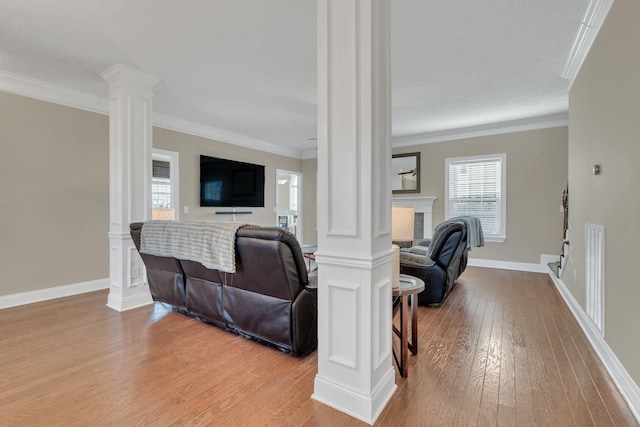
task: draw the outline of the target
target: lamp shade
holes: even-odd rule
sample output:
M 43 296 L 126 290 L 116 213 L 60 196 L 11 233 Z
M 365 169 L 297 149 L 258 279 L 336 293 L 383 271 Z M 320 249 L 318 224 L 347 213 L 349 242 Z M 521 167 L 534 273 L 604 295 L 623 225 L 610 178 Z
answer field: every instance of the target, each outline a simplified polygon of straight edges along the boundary
M 175 212 L 173 208 L 155 208 L 153 209 L 152 210 L 152 220 L 174 220 L 175 218 Z
M 392 206 L 392 241 L 412 241 L 414 237 L 414 208 L 409 206 Z

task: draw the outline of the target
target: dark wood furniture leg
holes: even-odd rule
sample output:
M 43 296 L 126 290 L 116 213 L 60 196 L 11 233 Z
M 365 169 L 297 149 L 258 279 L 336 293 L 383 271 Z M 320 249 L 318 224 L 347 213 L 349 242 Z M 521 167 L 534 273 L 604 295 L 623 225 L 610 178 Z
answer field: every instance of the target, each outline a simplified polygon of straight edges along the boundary
M 414 297 L 424 289 L 424 282 L 411 276 L 405 275 L 401 275 L 401 282 L 398 288 L 392 289 L 393 301 L 393 318 L 400 310 L 400 323 L 399 328 L 392 324 L 392 329 L 394 334 L 399 337 L 399 359 L 394 348 L 393 356 L 398 367 L 401 377 L 406 378 L 408 375 L 408 351 L 415 355 L 418 351 L 417 314 L 417 302 Z M 411 337 L 408 336 L 408 328 L 409 316 L 411 316 Z M 411 311 L 409 314 L 409 303 L 411 306 Z
M 402 378 L 406 378 L 408 374 L 408 365 L 407 361 L 408 357 L 408 346 L 406 342 L 407 338 L 407 324 L 409 315 L 408 308 L 408 299 L 406 296 L 401 298 L 401 314 L 400 312 L 401 320 L 401 335 L 400 339 L 401 355 L 401 364 L 400 369 Z
M 418 344 L 417 333 L 418 335 L 417 328 L 418 327 L 417 320 L 417 311 L 416 307 L 415 294 L 409 295 L 411 308 L 411 340 L 408 344 L 408 347 L 414 356 L 418 353 Z
M 413 318 L 414 314 L 412 305 L 412 322 L 416 325 L 415 329 L 412 324 L 412 343 L 411 343 L 407 343 L 408 333 L 407 335 L 409 313 L 408 304 L 408 296 L 405 295 L 398 297 L 400 300 L 398 305 L 394 308 L 394 314 L 400 309 L 400 327 L 399 329 L 393 326 L 393 331 L 399 338 L 400 359 L 397 357 L 394 350 L 394 357 L 400 373 L 401 377 L 406 378 L 408 374 L 408 365 L 407 361 L 408 357 L 408 351 L 410 347 L 413 354 L 417 354 L 413 350 L 414 346 L 413 343 L 417 343 L 417 327 L 417 323 L 413 322 Z

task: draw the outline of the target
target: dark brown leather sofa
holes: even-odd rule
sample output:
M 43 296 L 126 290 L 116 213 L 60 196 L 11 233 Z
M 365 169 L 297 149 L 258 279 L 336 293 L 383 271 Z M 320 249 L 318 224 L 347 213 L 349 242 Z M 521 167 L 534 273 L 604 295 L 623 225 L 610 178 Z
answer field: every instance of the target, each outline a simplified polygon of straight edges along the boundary
M 270 344 L 286 352 L 299 355 L 313 351 L 317 346 L 317 289 L 315 283 L 310 283 L 301 249 L 295 237 L 282 229 L 245 226 L 238 230 L 236 236 L 236 273 L 227 273 L 210 269 L 197 262 L 140 253 L 147 270 L 148 283 L 154 300 L 170 304 L 179 311 L 261 342 Z M 142 223 L 132 223 L 129 230 L 139 252 Z

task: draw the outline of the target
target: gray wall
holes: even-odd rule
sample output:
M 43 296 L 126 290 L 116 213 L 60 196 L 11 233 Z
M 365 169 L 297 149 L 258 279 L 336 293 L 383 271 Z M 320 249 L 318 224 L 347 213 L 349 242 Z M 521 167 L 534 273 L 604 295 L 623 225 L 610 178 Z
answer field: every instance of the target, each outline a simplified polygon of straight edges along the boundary
M 640 384 L 640 342 L 637 338 L 640 322 L 638 273 L 635 263 L 640 257 L 640 223 L 637 219 L 640 213 L 640 199 L 638 195 L 640 147 L 640 35 L 640 3 L 636 0 L 616 0 L 570 91 L 569 154 L 569 220 L 571 235 L 570 255 L 562 280 L 579 303 L 585 308 L 585 263 L 584 242 L 585 224 L 590 223 L 604 226 L 606 231 L 605 300 L 605 339 L 637 384 Z M 593 164 L 602 164 L 602 174 L 594 176 L 591 172 Z
M 0 286 L 0 296 L 107 278 L 109 274 L 108 267 L 109 191 L 108 116 L 84 111 L 11 94 L 0 92 L 0 213 L 0 266 L 3 276 Z M 153 147 L 180 152 L 180 219 L 232 220 L 230 216 L 215 216 L 216 208 L 199 208 L 199 155 L 203 154 L 266 165 L 265 208 L 251 208 L 254 214 L 240 217 L 236 220 L 262 225 L 276 225 L 275 202 L 276 168 L 302 172 L 303 161 L 219 142 L 155 127 Z M 311 226 L 315 231 L 315 199 L 310 217 Z M 183 206 L 189 206 L 190 214 L 183 214 Z M 315 182 L 315 172 L 309 182 Z
M 5 295 L 94 280 L 108 277 L 108 214 L 109 210 L 108 147 L 108 120 L 106 116 L 0 92 L 0 210 L 2 217 L 0 224 L 0 269 L 2 276 L 0 283 L 0 295 Z
M 507 153 L 507 239 L 501 243 L 486 243 L 485 247 L 473 249 L 469 256 L 473 258 L 539 264 L 541 254 L 559 254 L 562 240 L 562 216 L 560 212 L 562 192 L 567 182 L 567 127 L 530 131 L 419 145 L 394 149 L 394 154 L 420 151 L 421 155 L 421 193 L 406 196 L 437 196 L 433 209 L 433 226 L 444 220 L 445 174 L 445 158 L 503 153 Z

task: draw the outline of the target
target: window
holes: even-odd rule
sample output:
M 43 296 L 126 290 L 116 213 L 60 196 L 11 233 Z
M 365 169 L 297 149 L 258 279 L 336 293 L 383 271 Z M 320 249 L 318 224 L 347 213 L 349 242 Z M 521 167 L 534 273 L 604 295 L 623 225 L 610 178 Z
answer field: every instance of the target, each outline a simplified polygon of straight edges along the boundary
M 153 160 L 152 191 L 152 208 L 156 209 L 159 208 L 173 208 L 171 201 L 170 163 L 167 161 Z
M 446 219 L 458 216 L 473 216 L 480 219 L 486 241 L 501 242 L 506 239 L 506 153 L 493 155 L 458 158 L 449 158 L 445 160 L 445 215 Z

